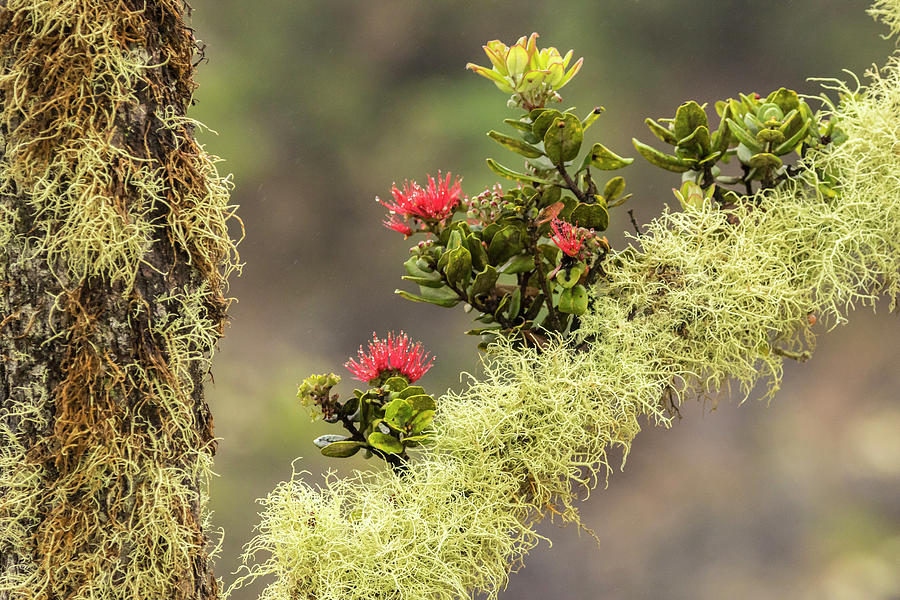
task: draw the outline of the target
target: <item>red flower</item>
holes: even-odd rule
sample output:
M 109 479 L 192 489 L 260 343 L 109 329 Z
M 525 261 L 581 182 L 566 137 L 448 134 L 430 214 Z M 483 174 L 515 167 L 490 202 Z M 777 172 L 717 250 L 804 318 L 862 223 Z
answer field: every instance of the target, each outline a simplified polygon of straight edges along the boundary
M 554 218 L 551 225 L 554 234 L 551 239 L 562 251 L 573 258 L 577 257 L 582 247 L 583 242 L 590 235 L 586 232 L 580 232 L 578 228 L 558 218 Z
M 376 197 L 377 201 L 390 210 L 391 214 L 396 214 L 428 220 L 443 220 L 450 216 L 460 201 L 461 187 L 459 177 L 450 186 L 451 175 L 449 173 L 444 181 L 439 171 L 437 181 L 429 175 L 427 188 L 423 188 L 415 182 L 405 182 L 402 192 L 394 183 L 391 192 L 394 200 L 392 204 L 383 201 Z
M 406 237 L 413 235 L 414 231 L 405 221 L 400 220 L 397 216 L 392 214 L 382 222 L 385 227 L 403 234 Z
M 433 366 L 433 356 L 429 361 L 429 354 L 424 352 L 419 342 L 413 344 L 402 331 L 399 337 L 390 332 L 385 340 L 380 340 L 373 332 L 373 339 L 368 345 L 368 351 L 364 352 L 361 345 L 358 352 L 358 362 L 351 359 L 346 362 L 344 366 L 354 374 L 355 378 L 373 385 L 388 377 L 397 375 L 405 377 L 409 383 L 416 381 Z

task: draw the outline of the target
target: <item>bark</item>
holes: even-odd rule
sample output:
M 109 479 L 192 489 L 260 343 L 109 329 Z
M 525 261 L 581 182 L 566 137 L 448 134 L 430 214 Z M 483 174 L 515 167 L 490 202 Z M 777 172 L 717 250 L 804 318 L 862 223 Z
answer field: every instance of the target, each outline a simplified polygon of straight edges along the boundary
M 193 137 L 193 125 L 183 118 L 191 100 L 195 40 L 184 22 L 186 7 L 176 0 L 59 0 L 41 3 L 9 0 L 0 7 L 0 263 L 0 598 L 217 598 L 204 525 L 206 477 L 215 447 L 211 417 L 202 391 L 210 356 L 225 322 L 224 278 L 235 262 L 225 224 L 232 212 L 221 196 L 226 187 Z

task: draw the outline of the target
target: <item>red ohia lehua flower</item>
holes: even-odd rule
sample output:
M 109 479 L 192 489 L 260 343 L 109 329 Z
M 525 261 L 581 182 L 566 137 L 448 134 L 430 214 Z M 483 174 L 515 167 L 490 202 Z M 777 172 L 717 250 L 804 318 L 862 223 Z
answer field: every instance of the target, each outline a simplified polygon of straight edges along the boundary
M 367 352 L 360 346 L 358 353 L 358 362 L 351 359 L 346 362 L 344 366 L 353 373 L 356 379 L 366 382 L 371 385 L 381 383 L 391 376 L 404 376 L 410 384 L 417 380 L 429 370 L 433 364 L 434 359 L 424 352 L 420 342 L 412 343 L 402 330 L 399 336 L 389 333 L 385 339 L 381 340 L 373 332 L 373 340 L 369 342 Z
M 415 182 L 405 182 L 402 191 L 394 184 L 391 191 L 394 200 L 393 204 L 386 202 L 376 196 L 376 200 L 388 209 L 392 215 L 400 215 L 430 221 L 441 221 L 451 216 L 461 199 L 461 185 L 458 177 L 450 184 L 451 174 L 447 174 L 446 179 L 442 179 L 439 171 L 437 181 L 429 174 L 427 187 L 423 188 Z M 395 227 L 387 225 L 391 221 L 385 221 L 386 226 L 396 231 Z
M 400 219 L 397 215 L 392 214 L 382 221 L 383 225 L 389 229 L 402 233 L 406 237 L 413 235 L 414 231 L 406 222 Z
M 585 231 L 581 231 L 567 222 L 554 217 L 551 223 L 551 227 L 554 233 L 550 239 L 565 253 L 571 257 L 576 258 L 580 252 L 584 241 L 590 234 Z

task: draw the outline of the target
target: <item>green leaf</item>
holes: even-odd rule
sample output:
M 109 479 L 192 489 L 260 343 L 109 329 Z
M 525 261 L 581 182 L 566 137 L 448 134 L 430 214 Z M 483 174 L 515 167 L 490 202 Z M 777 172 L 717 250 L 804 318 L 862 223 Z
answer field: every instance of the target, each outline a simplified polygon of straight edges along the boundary
M 560 296 L 558 308 L 562 312 L 576 315 L 577 316 L 583 315 L 587 310 L 588 299 L 586 290 L 583 285 L 578 285 L 572 288 L 564 289 Z
M 413 416 L 414 412 L 413 407 L 405 400 L 400 398 L 396 398 L 385 406 L 385 420 L 399 428 L 403 428 Z
M 494 266 L 488 265 L 485 269 L 476 275 L 474 282 L 470 291 L 470 299 L 474 299 L 482 295 L 489 293 L 493 288 L 499 276 L 498 272 Z
M 555 244 L 542 244 L 538 246 L 538 247 L 544 257 L 545 260 L 552 265 L 557 265 L 561 251 Z
M 399 454 L 403 452 L 403 444 L 396 438 L 391 435 L 380 432 L 374 432 L 367 437 L 370 446 L 387 454 Z
M 652 119 L 646 118 L 644 122 L 655 136 L 664 142 L 675 146 L 678 142 L 678 140 L 673 132 L 669 129 L 661 125 Z
M 503 146 L 510 150 L 528 158 L 536 158 L 544 154 L 536 147 L 532 145 L 495 131 L 496 130 L 490 130 L 487 135 Z
M 432 436 L 428 434 L 419 434 L 421 435 L 409 436 L 405 437 L 402 441 L 403 445 L 409 447 L 416 447 L 432 439 Z
M 444 272 L 449 282 L 462 289 L 468 287 L 472 271 L 472 260 L 470 252 L 466 247 L 460 246 L 454 250 L 450 250 L 445 254 L 448 258 Z
M 465 240 L 465 245 L 469 250 L 471 255 L 473 271 L 482 271 L 487 265 L 489 260 L 485 246 L 479 238 L 474 234 L 469 234 Z
M 410 404 L 415 414 L 416 413 L 429 410 L 434 411 L 436 408 L 436 402 L 432 396 L 425 394 L 418 394 L 405 399 Z
M 736 155 L 742 164 L 747 165 L 750 159 L 754 154 L 752 150 L 751 150 L 741 143 L 737 147 Z
M 449 237 L 446 246 L 447 250 L 454 250 L 458 248 L 462 245 L 463 236 L 457 228 L 450 229 Z M 443 269 L 443 266 L 439 263 L 438 265 L 439 269 Z
M 419 302 L 428 303 L 444 307 L 454 307 L 460 300 L 456 293 L 448 288 L 442 288 L 442 291 L 445 291 L 444 297 L 433 297 L 429 298 L 424 296 L 419 296 L 408 292 L 404 290 L 397 289 L 393 292 L 408 300 Z
M 584 262 L 580 261 L 568 268 L 559 270 L 556 275 L 557 282 L 564 288 L 569 289 L 576 285 L 583 275 L 587 268 Z
M 404 377 L 398 376 L 394 376 L 386 380 L 381 387 L 389 390 L 393 392 L 399 392 L 403 390 L 409 386 L 409 381 Z
M 411 434 L 415 435 L 419 434 L 431 425 L 435 411 L 433 410 L 425 410 L 418 413 L 409 423 L 408 428 Z
M 766 128 L 759 131 L 756 136 L 757 141 L 763 144 L 780 144 L 785 141 L 785 137 L 783 133 L 777 129 Z
M 763 149 L 762 145 L 757 141 L 755 135 L 751 133 L 746 129 L 730 118 L 726 120 L 728 126 L 735 138 L 753 152 L 761 152 Z
M 365 444 L 359 441 L 336 441 L 326 446 L 322 447 L 320 451 L 322 455 L 329 457 L 340 458 L 350 457 L 356 454 Z
M 777 104 L 767 102 L 761 105 L 757 111 L 757 117 L 764 125 L 767 120 L 773 119 L 780 122 L 784 117 L 784 113 Z
M 744 127 L 754 136 L 761 129 L 765 127 L 765 125 L 755 114 L 751 113 L 744 114 L 743 121 Z
M 705 156 L 711 151 L 711 144 L 709 131 L 706 126 L 699 126 L 688 137 L 681 140 L 677 143 L 679 148 L 690 148 L 692 145 L 696 147 L 696 151 L 699 156 Z
M 404 264 L 404 268 L 410 276 L 424 278 L 428 278 L 440 280 L 440 275 L 432 270 L 425 270 L 419 263 L 419 258 L 415 256 L 411 256 Z
M 522 250 L 521 232 L 519 228 L 514 226 L 508 225 L 495 234 L 492 238 L 488 248 L 488 255 L 492 264 L 502 264 L 512 256 L 521 252 Z
M 546 132 L 555 119 L 562 118 L 563 114 L 559 111 L 554 109 L 536 109 L 529 114 L 533 121 L 532 130 L 533 134 L 543 141 Z
M 547 157 L 556 165 L 561 166 L 565 163 L 573 160 L 577 157 L 583 141 L 583 128 L 580 120 L 574 114 L 566 113 L 561 117 L 554 119 L 544 136 L 544 147 Z
M 491 170 L 496 174 L 509 180 L 524 182 L 530 182 L 547 185 L 554 185 L 551 181 L 534 176 L 512 170 L 506 167 L 501 165 L 489 157 L 486 162 L 490 170 Z
M 587 157 L 585 162 L 601 170 L 613 170 L 625 167 L 633 162 L 634 158 L 624 158 L 619 156 L 608 149 L 600 143 L 595 143 L 589 156 Z
M 721 118 L 718 129 L 712 134 L 711 141 L 711 151 L 725 153 L 731 144 L 732 137 L 731 132 L 726 120 L 734 117 L 735 113 L 733 112 L 732 103 L 735 101 L 731 101 L 724 105 L 723 112 L 720 113 Z
M 510 298 L 510 294 L 505 294 L 500 300 L 497 307 L 493 313 L 494 321 L 499 322 L 501 321 L 501 316 L 504 312 L 509 302 Z
M 401 398 L 407 399 L 413 396 L 423 394 L 425 393 L 425 389 L 420 386 L 416 386 L 410 385 L 398 393 L 398 397 Z
M 499 89 L 507 93 L 512 93 L 514 90 L 505 77 L 492 69 L 488 69 L 482 66 L 476 65 L 470 63 L 466 66 L 476 73 L 489 79 L 492 80 Z
M 352 397 L 347 400 L 340 408 L 339 413 L 339 417 L 352 417 L 357 411 L 359 407 L 359 397 Z
M 518 254 L 513 256 L 508 260 L 498 269 L 499 273 L 510 275 L 533 271 L 535 267 L 534 259 L 531 255 L 523 254 Z
M 793 110 L 799 110 L 800 106 L 800 102 L 798 94 L 794 91 L 783 87 L 778 90 L 770 94 L 767 99 L 767 103 L 773 103 L 778 106 L 783 113 L 787 114 Z
M 520 131 L 528 133 L 532 132 L 532 126 L 530 122 L 520 120 L 510 119 L 504 119 L 503 122 L 508 125 Z
M 327 434 L 318 437 L 313 440 L 313 443 L 320 449 L 333 443 L 342 441 L 346 441 L 350 439 L 349 437 L 344 435 L 331 434 Z
M 632 141 L 635 147 L 638 151 L 648 162 L 666 170 L 679 173 L 683 173 L 689 171 L 696 165 L 696 161 L 691 159 L 683 159 L 663 153 L 633 138 Z
M 605 111 L 605 108 L 601 106 L 596 106 L 582 121 L 582 127 L 585 132 L 599 117 L 601 113 Z
M 581 227 L 592 228 L 598 231 L 603 231 L 607 229 L 609 222 L 609 215 L 607 209 L 600 204 L 596 204 L 578 203 L 567 220 Z
M 435 288 L 439 288 L 445 285 L 438 274 L 437 278 L 431 277 L 402 276 L 401 279 L 413 282 L 420 286 Z
M 561 188 L 557 186 L 543 186 L 541 193 L 540 200 L 537 207 L 542 209 L 558 202 L 561 196 Z
M 708 127 L 708 123 L 707 116 L 704 109 L 695 101 L 688 101 L 677 108 L 674 124 L 674 135 L 679 141 L 691 135 L 700 126 Z
M 521 288 L 516 288 L 511 297 L 509 302 L 507 314 L 510 319 L 515 319 L 518 315 L 520 311 L 521 307 Z
M 807 122 L 790 138 L 786 140 L 774 149 L 774 154 L 779 155 L 783 155 L 788 153 L 795 149 L 802 139 L 806 137 L 810 123 Z
M 748 163 L 751 168 L 777 168 L 781 167 L 783 163 L 782 160 L 773 154 L 769 153 L 758 153 L 751 157 Z
M 624 192 L 626 185 L 625 179 L 621 176 L 617 176 L 608 181 L 605 186 L 602 194 L 608 202 L 612 201 Z

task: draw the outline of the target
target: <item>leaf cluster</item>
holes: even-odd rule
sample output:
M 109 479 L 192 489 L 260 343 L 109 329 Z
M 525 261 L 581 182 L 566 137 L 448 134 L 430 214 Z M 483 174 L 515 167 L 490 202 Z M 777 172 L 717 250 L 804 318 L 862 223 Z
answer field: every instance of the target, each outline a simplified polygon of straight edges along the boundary
M 406 378 L 401 376 L 390 377 L 382 384 L 364 391 L 354 389 L 354 395 L 342 404 L 336 395 L 330 394 L 331 388 L 340 383 L 340 377 L 333 374 L 323 375 L 312 375 L 300 384 L 297 395 L 304 406 L 315 408 L 323 420 L 330 423 L 341 423 L 347 431 L 347 435 L 329 434 L 318 437 L 313 441 L 323 455 L 338 458 L 352 457 L 362 450 L 366 458 L 377 455 L 398 469 L 408 458 L 406 449 L 418 447 L 429 440 L 436 404 L 433 396 L 425 393 L 424 387 L 410 385 Z
M 633 138 L 634 146 L 643 157 L 658 167 L 681 174 L 683 179 L 707 188 L 715 184 L 711 194 L 722 205 L 734 205 L 741 195 L 753 195 L 755 184 L 760 189 L 772 188 L 787 181 L 795 172 L 785 160 L 792 155 L 803 158 L 810 149 L 819 149 L 831 143 L 840 144 L 847 138 L 834 119 L 824 121 L 795 91 L 782 87 L 764 98 L 756 94 L 739 94 L 739 98 L 716 102 L 715 108 L 720 120 L 718 128 L 713 132 L 704 106 L 690 100 L 678 107 L 674 118 L 655 120 L 648 118 L 644 121 L 652 133 L 663 142 L 674 147 L 673 153 L 663 152 Z M 727 174 L 724 168 L 735 156 L 740 173 Z M 730 190 L 726 186 L 737 186 L 738 191 Z
M 412 249 L 412 255 L 405 263 L 406 279 L 420 286 L 418 294 L 396 290 L 403 298 L 450 308 L 463 302 L 467 311 L 478 311 L 476 321 L 483 325 L 467 332 L 481 337 L 481 348 L 503 335 L 540 346 L 549 334 L 577 329 L 577 318 L 587 310 L 587 289 L 602 273 L 602 259 L 610 249 L 605 239 L 595 235 L 609 227 L 609 209 L 627 201 L 624 178 L 615 175 L 600 189 L 593 180 L 591 169 L 610 171 L 629 165 L 634 159 L 620 157 L 598 142 L 580 158 L 585 132 L 604 111 L 598 106 L 582 120 L 571 111 L 537 108 L 516 119 L 505 119 L 515 135 L 509 135 L 492 130 L 487 134 L 502 146 L 526 159 L 526 172 L 516 171 L 489 158 L 486 165 L 499 176 L 514 181 L 518 186 L 505 192 L 498 186 L 464 202 L 466 219 L 435 224 L 429 231 L 434 237 Z M 572 234 L 585 243 L 575 256 L 562 252 L 552 240 L 552 225 L 559 220 L 576 228 Z

